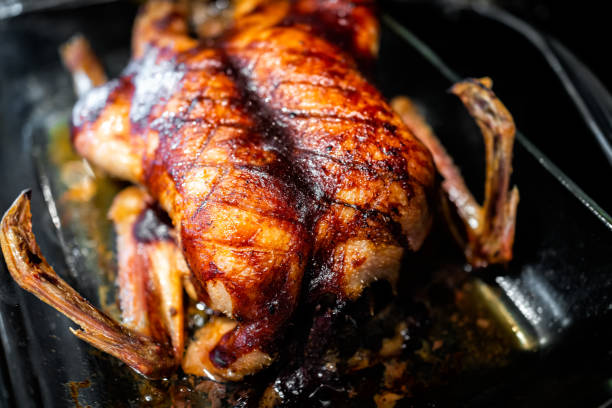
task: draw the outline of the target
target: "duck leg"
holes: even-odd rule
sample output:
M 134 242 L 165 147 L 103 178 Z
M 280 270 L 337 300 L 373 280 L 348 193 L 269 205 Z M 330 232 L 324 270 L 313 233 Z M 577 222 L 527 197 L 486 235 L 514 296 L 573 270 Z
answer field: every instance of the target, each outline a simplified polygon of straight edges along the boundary
M 183 295 L 183 280 L 188 279 L 189 271 L 181 251 L 176 243 L 175 232 L 166 216 L 157 206 L 154 201 L 143 189 L 136 187 L 128 187 L 117 195 L 109 212 L 109 217 L 113 220 L 117 236 L 117 244 L 119 264 L 118 273 L 118 290 L 123 324 L 133 330 L 162 342 L 170 339 L 177 361 L 182 357 L 185 341 Z

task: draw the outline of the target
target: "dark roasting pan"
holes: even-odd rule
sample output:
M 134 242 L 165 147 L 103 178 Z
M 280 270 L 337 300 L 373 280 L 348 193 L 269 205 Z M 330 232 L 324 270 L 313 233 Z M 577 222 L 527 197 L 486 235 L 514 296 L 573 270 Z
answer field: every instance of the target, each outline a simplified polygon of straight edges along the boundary
M 610 99 L 603 85 L 560 42 L 540 34 L 497 9 L 454 2 L 383 2 L 383 38 L 375 78 L 387 97 L 403 94 L 413 97 L 463 171 L 472 190 L 479 191 L 484 167 L 480 134 L 458 101 L 445 92 L 455 78 L 492 76 L 495 91 L 510 109 L 520 130 L 515 149 L 513 182 L 521 189 L 514 260 L 508 266 L 470 272 L 440 224 L 421 253 L 408 261 L 399 297 L 388 305 L 409 322 L 409 346 L 403 355 L 408 363 L 402 397 L 396 407 L 606 407 L 612 404 L 612 272 L 612 196 L 609 185 Z M 97 304 L 113 305 L 114 240 L 105 212 L 112 195 L 122 186 L 108 180 L 99 181 L 97 199 L 79 206 L 61 199 L 68 182 L 61 166 L 75 159 L 65 144 L 67 118 L 74 100 L 69 78 L 60 65 L 57 47 L 77 31 L 88 37 L 112 75 L 116 75 L 127 59 L 134 4 L 113 3 L 76 9 L 35 13 L 0 21 L 0 211 L 4 211 L 23 188 L 33 188 L 33 229 L 48 260 L 80 293 Z M 176 379 L 158 383 L 147 383 L 111 357 L 99 353 L 69 333 L 70 321 L 15 285 L 0 260 L 0 406 L 17 407 L 114 406 L 189 406 L 207 406 L 207 391 L 220 392 L 218 387 Z M 376 406 L 373 399 L 397 387 L 384 383 L 384 361 L 343 378 L 322 377 L 320 384 L 294 400 L 300 406 Z M 363 307 L 380 303 L 386 288 L 375 288 L 352 310 L 359 327 L 342 324 L 331 334 L 346 349 L 339 352 L 340 362 L 358 347 L 378 347 L 394 318 L 376 310 L 364 317 Z M 225 405 L 251 406 L 276 374 L 287 392 L 293 387 L 275 368 L 268 374 L 226 392 Z M 539 15 L 521 2 L 508 2 L 528 16 Z M 292 349 L 284 362 L 290 365 Z

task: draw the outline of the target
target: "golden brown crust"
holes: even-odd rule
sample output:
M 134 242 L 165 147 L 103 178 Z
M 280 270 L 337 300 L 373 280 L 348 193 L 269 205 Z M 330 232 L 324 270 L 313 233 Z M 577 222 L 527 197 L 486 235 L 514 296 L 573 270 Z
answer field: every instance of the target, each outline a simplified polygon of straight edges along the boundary
M 292 23 L 290 18 L 278 16 L 283 2 L 263 0 L 254 8 L 247 9 L 237 16 L 236 29 L 226 42 L 225 49 L 231 60 L 274 123 L 282 129 L 293 163 L 318 198 L 329 207 L 321 213 L 321 220 L 315 227 L 314 282 L 326 282 L 325 286 L 343 298 L 349 293 L 344 283 L 350 280 L 349 275 L 360 274 L 359 263 L 345 262 L 345 243 L 369 239 L 371 245 L 370 256 L 381 253 L 401 256 L 401 251 L 392 250 L 406 245 L 418 250 L 431 224 L 427 196 L 435 178 L 430 153 L 411 133 L 381 95 L 359 72 L 353 60 L 329 42 L 318 36 L 302 22 Z M 354 213 L 349 215 L 337 206 L 350 208 Z M 360 262 L 370 265 L 377 262 L 366 262 L 365 256 Z M 328 286 L 335 281 L 335 290 Z M 399 261 L 384 264 L 399 265 Z
M 296 305 L 304 267 L 309 258 L 315 269 L 311 294 L 332 292 L 343 298 L 355 298 L 372 279 L 395 277 L 405 244 L 415 250 L 422 243 L 430 224 L 427 195 L 433 180 L 430 154 L 410 133 L 378 92 L 359 73 L 353 60 L 313 33 L 303 22 L 292 24 L 282 8 L 269 7 L 270 14 L 246 15 L 245 29 L 228 44 L 227 50 L 234 63 L 240 68 L 277 129 L 285 134 L 284 142 L 256 131 L 261 124 L 246 112 L 243 95 L 227 72 L 222 52 L 203 48 L 186 36 L 184 9 L 168 2 L 150 2 L 136 21 L 133 41 L 134 59 L 121 78 L 102 89 L 102 95 L 83 99 L 75 109 L 75 145 L 81 154 L 115 174 L 143 184 L 171 217 L 200 296 L 209 306 L 235 319 L 239 323 L 223 336 L 204 360 L 214 364 L 214 370 L 228 375 L 255 355 L 269 358 L 273 341 Z M 300 192 L 289 179 L 297 174 L 308 192 Z M 277 152 L 288 151 L 293 163 L 289 166 Z M 315 218 L 311 239 L 304 222 Z M 315 241 L 315 259 L 310 258 L 310 239 Z M 122 158 L 120 165 L 113 164 L 114 154 Z M 271 22 L 279 23 L 283 26 L 264 27 Z
M 379 41 L 379 26 L 376 14 L 376 5 L 374 0 L 236 0 L 233 5 L 234 31 L 241 31 L 247 28 L 281 26 L 299 26 L 315 35 L 320 36 L 335 44 L 360 62 L 366 63 L 370 62 L 377 56 Z
M 400 116 L 404 122 L 427 147 L 431 153 L 437 169 L 440 174 L 443 178 L 443 188 L 447 193 L 451 202 L 455 203 L 458 213 L 467 226 L 480 224 L 481 211 L 480 207 L 467 187 L 459 169 L 456 166 L 452 158 L 446 151 L 444 147 L 433 132 L 410 99 L 404 96 L 399 96 L 394 98 L 391 102 L 392 107 Z
M 183 10 L 170 2 L 149 2 L 139 16 L 134 29 L 134 59 L 121 78 L 110 86 L 109 97 L 97 105 L 85 98 L 75 108 L 74 144 L 80 153 L 102 167 L 114 171 L 114 156 L 97 154 L 93 146 L 115 142 L 134 165 L 113 173 L 143 184 L 171 217 L 192 273 L 200 298 L 240 323 L 233 332 L 220 340 L 215 364 L 228 366 L 253 350 L 267 351 L 278 338 L 280 329 L 291 314 L 296 304 L 304 268 L 309 252 L 309 240 L 298 205 L 300 193 L 279 171 L 288 167 L 275 152 L 267 147 L 253 120 L 246 112 L 241 94 L 227 73 L 223 59 L 218 51 L 201 47 L 187 36 Z M 111 127 L 115 119 L 122 127 Z
M 123 327 L 96 311 L 51 272 L 34 243 L 28 218 L 18 220 L 25 234 L 8 237 L 23 247 L 5 249 L 9 230 L 3 229 L 3 250 L 13 256 L 10 267 L 18 282 L 83 326 L 86 330 L 75 334 L 142 371 L 159 375 L 175 365 L 184 343 L 180 280 L 186 268 L 176 245 L 180 245 L 189 264 L 198 298 L 229 318 L 216 316 L 198 332 L 197 339 L 189 346 L 182 366 L 187 373 L 237 380 L 270 364 L 274 356 L 274 344 L 296 305 L 306 262 L 311 264 L 308 299 L 315 302 L 323 294 L 334 293 L 339 301 L 356 298 L 371 281 L 378 279 L 396 280 L 405 246 L 416 251 L 423 242 L 431 224 L 428 199 L 434 176 L 431 155 L 372 85 L 359 73 L 355 59 L 375 57 L 378 33 L 370 2 L 305 0 L 244 0 L 238 4 L 236 25 L 220 50 L 205 48 L 187 35 L 184 4 L 153 0 L 144 7 L 134 27 L 133 60 L 120 78 L 91 91 L 74 107 L 74 145 L 82 155 L 114 175 L 146 186 L 153 199 L 137 188 L 127 190 L 137 196 L 135 206 L 125 194 L 118 197 L 112 216 L 123 242 L 120 249 L 121 302 L 125 317 L 134 319 Z M 502 196 L 486 201 L 484 211 L 492 220 L 488 228 L 505 239 L 476 242 L 474 259 L 484 254 L 504 257 L 512 244 L 517 193 L 506 194 L 513 127 L 503 106 L 492 95 L 462 83 L 453 89 L 471 110 L 484 132 L 493 172 L 487 180 L 487 197 L 501 191 Z M 154 199 L 168 212 L 174 225 L 159 241 L 139 241 L 138 224 Z M 240 73 L 241 90 L 228 70 L 227 56 Z M 68 65 L 74 73 L 87 60 L 82 57 Z M 478 111 L 485 104 L 492 104 L 494 113 Z M 501 151 L 490 148 L 498 138 L 503 145 Z M 27 274 L 47 281 L 31 284 Z M 173 360 L 166 333 L 170 334 L 175 356 Z M 14 266 L 18 257 L 26 267 Z

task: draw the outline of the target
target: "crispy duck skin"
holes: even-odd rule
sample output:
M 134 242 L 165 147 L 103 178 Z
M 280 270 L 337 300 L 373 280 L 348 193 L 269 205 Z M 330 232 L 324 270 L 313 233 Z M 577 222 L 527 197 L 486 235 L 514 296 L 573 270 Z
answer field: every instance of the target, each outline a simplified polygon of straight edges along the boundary
M 208 374 L 237 379 L 270 363 L 273 344 L 296 305 L 305 263 L 309 257 L 309 240 L 298 204 L 303 198 L 283 173 L 288 167 L 273 150 L 266 147 L 262 135 L 256 131 L 256 124 L 243 107 L 242 96 L 230 77 L 218 51 L 204 48 L 188 36 L 184 12 L 178 4 L 154 1 L 147 4 L 136 21 L 133 40 L 133 59 L 122 77 L 90 92 L 77 103 L 73 112 L 73 141 L 78 153 L 114 175 L 143 185 L 168 213 L 177 231 L 177 236 L 193 275 L 193 281 L 201 300 L 239 323 L 228 333 L 224 333 L 203 363 Z
M 417 250 L 428 233 L 430 225 L 428 194 L 435 180 L 431 154 L 413 135 L 376 89 L 359 72 L 354 60 L 301 22 L 291 23 L 291 7 L 287 1 L 262 0 L 255 7 L 250 0 L 244 12 L 239 2 L 236 8 L 235 26 L 225 42 L 224 48 L 229 58 L 274 124 L 283 130 L 284 142 L 293 164 L 325 207 L 314 227 L 314 257 L 310 296 L 316 297 L 318 293 L 335 293 L 338 298 L 351 299 L 357 297 L 370 281 L 384 277 L 392 280 L 397 274 L 404 247 Z
M 396 97 L 390 104 L 414 135 L 425 145 L 432 155 L 436 168 L 444 180 L 441 186 L 448 198 L 452 202 L 464 224 L 464 228 L 456 228 L 451 217 L 446 217 L 451 229 L 464 249 L 466 258 L 473 267 L 485 267 L 491 264 L 508 263 L 512 258 L 516 217 L 519 194 L 516 187 L 509 190 L 509 182 L 512 171 L 512 155 L 515 132 L 513 117 L 492 91 L 492 81 L 488 78 L 478 79 L 467 79 L 454 85 L 450 91 L 460 98 L 481 129 L 485 143 L 486 155 L 485 198 L 482 207 L 478 204 L 467 187 L 459 170 L 429 126 L 406 97 Z M 313 32 L 324 36 L 363 64 L 376 57 L 379 43 L 379 35 L 374 3 L 367 0 L 295 0 L 282 23 L 303 21 L 306 16 L 310 18 L 306 22 L 314 27 Z

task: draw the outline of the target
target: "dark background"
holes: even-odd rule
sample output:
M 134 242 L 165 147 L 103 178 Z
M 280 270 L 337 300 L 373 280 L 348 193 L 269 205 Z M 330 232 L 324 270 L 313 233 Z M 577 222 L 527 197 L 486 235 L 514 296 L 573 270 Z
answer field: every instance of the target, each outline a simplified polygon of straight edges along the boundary
M 608 89 L 612 89 L 612 58 L 606 58 L 606 44 L 610 34 L 610 24 L 609 15 L 604 10 L 604 3 L 600 1 L 584 1 L 580 2 L 551 0 L 545 1 L 517 0 L 501 0 L 493 2 L 519 16 L 546 32 L 551 34 L 557 38 L 577 55 L 602 81 Z

